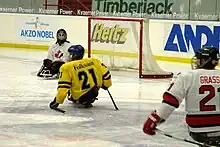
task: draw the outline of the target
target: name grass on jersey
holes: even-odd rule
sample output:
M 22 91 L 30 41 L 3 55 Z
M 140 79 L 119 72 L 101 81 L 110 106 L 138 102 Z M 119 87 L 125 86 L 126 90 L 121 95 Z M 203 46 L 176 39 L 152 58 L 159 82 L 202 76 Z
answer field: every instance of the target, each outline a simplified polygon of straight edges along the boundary
M 211 76 L 200 76 L 200 84 L 219 84 L 220 82 L 220 76 L 215 76 L 217 75 L 213 76 L 215 75 Z

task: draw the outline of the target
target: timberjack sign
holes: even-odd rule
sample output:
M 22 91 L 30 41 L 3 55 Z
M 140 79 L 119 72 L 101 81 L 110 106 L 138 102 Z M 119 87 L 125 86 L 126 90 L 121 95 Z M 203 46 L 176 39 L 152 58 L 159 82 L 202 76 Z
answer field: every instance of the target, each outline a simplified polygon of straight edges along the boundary
M 122 13 L 127 12 L 134 13 L 132 12 L 141 13 L 145 13 L 150 14 L 154 13 L 159 14 L 172 14 L 172 7 L 174 3 L 173 2 L 169 2 L 169 0 L 154 1 L 144 0 L 141 1 L 137 0 L 132 1 L 128 0 L 94 0 L 95 2 L 95 6 L 96 10 L 103 12 L 109 12 L 113 13 L 114 12 L 118 12 Z

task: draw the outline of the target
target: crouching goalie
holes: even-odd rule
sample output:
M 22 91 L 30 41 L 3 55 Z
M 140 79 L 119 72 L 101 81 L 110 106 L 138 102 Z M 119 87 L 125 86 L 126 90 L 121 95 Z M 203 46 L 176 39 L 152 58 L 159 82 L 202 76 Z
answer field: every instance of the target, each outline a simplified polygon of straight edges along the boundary
M 59 69 L 63 63 L 64 64 L 65 62 L 69 62 L 70 60 L 69 52 L 67 51 L 68 49 L 71 45 L 69 41 L 67 41 L 67 34 L 65 30 L 63 29 L 59 29 L 57 32 L 56 36 L 57 40 L 55 44 L 53 44 L 49 47 L 48 54 L 47 58 L 43 60 L 43 64 L 41 68 L 37 74 L 37 76 L 42 77 L 51 77 L 58 74 L 59 73 Z
M 71 62 L 66 63 L 61 66 L 60 71 L 60 77 L 59 75 L 57 94 L 53 101 L 49 104 L 51 109 L 56 109 L 59 105 L 63 103 L 67 95 L 69 95 L 68 99 L 74 102 L 74 103 L 84 105 L 85 108 L 92 107 L 92 103 L 97 99 L 99 89 L 102 88 L 106 90 L 112 85 L 111 75 L 107 67 L 99 60 L 95 58 L 83 58 L 84 54 L 84 48 L 80 45 L 72 45 L 68 50 L 71 56 L 72 60 Z

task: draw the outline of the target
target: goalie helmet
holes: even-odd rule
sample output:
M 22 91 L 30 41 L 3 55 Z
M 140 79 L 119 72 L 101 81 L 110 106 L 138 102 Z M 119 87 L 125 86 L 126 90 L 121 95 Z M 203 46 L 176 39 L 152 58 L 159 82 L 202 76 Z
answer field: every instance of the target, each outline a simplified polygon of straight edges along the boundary
M 212 47 L 207 46 L 203 47 L 196 52 L 194 57 L 192 59 L 191 66 L 192 64 L 192 69 L 197 69 L 201 68 L 210 69 L 214 69 L 217 64 L 218 64 L 219 58 L 219 50 L 217 48 L 213 47 Z
M 73 61 L 74 60 L 79 60 L 83 58 L 85 50 L 84 47 L 83 47 L 80 45 L 73 45 L 69 47 L 68 51 Z
M 55 43 L 58 43 L 60 45 L 67 41 L 67 34 L 65 30 L 63 29 L 59 29 L 56 34 L 57 42 Z

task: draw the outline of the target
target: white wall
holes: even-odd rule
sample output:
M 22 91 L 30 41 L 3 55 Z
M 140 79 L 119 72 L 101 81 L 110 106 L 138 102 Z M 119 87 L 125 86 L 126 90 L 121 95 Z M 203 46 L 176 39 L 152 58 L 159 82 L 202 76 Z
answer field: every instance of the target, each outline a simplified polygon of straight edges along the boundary
M 45 15 L 23 14 L 14 14 L 0 13 L 1 24 L 0 22 L 1 28 L 0 43 L 18 44 L 41 45 L 49 45 L 57 40 L 55 40 L 56 31 L 60 28 L 64 28 L 68 34 L 68 40 L 75 44 L 80 44 L 87 48 L 88 44 L 88 18 L 86 17 L 73 16 Z M 220 22 L 194 21 L 188 21 L 156 20 L 152 19 L 147 22 L 149 25 L 149 30 L 144 30 L 150 37 L 143 40 L 149 39 L 149 41 L 153 55 L 158 56 L 172 57 L 189 58 L 193 56 L 195 50 L 204 45 L 210 45 L 219 46 L 219 42 Z M 133 23 L 132 24 L 125 21 L 118 21 L 114 23 L 107 21 L 93 21 L 92 26 L 98 23 L 103 24 L 103 28 L 109 36 L 110 29 L 118 25 L 120 31 L 127 30 L 126 39 L 125 43 L 119 44 L 115 43 L 97 42 L 92 42 L 92 47 L 99 50 L 112 50 L 116 49 L 118 53 L 119 52 L 124 52 L 136 54 L 138 53 L 139 37 L 138 39 L 139 27 L 139 22 Z M 164 49 L 167 42 L 169 36 L 174 25 L 180 26 L 180 30 L 175 32 L 174 39 L 169 42 L 178 48 L 172 47 L 166 49 L 171 49 L 174 51 L 165 51 Z M 49 32 L 49 38 L 41 37 L 31 37 L 29 36 L 31 32 Z M 22 32 L 26 35 L 22 36 Z M 147 52 L 149 50 L 144 50 Z M 116 34 L 116 38 L 118 37 Z

